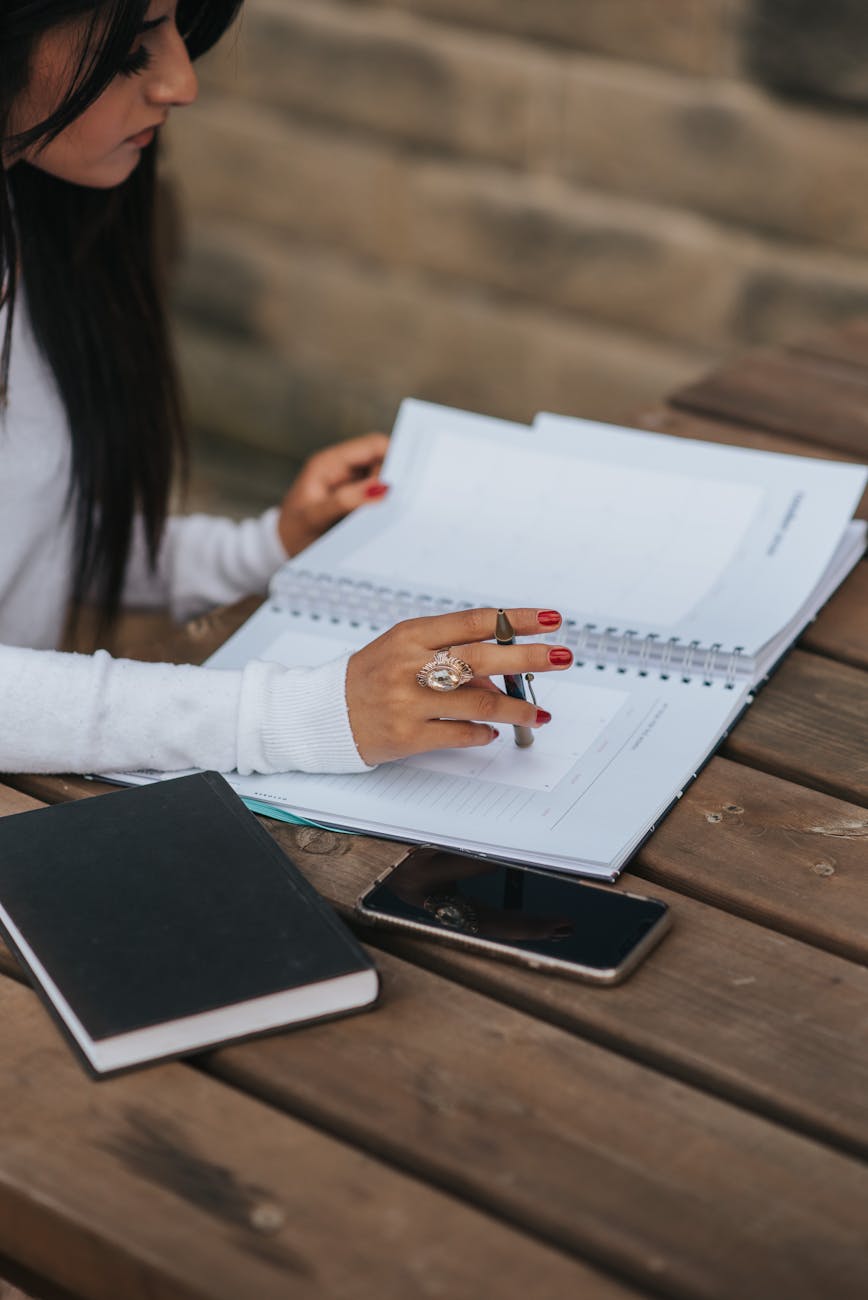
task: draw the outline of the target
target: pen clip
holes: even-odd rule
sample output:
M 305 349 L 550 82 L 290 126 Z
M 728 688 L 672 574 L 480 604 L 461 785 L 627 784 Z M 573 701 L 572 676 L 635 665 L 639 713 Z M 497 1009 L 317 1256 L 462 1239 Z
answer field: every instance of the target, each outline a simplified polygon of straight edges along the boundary
M 530 695 L 531 701 L 535 707 L 537 702 L 533 688 L 531 683 L 534 679 L 534 673 L 527 673 L 525 676 L 525 681 Z

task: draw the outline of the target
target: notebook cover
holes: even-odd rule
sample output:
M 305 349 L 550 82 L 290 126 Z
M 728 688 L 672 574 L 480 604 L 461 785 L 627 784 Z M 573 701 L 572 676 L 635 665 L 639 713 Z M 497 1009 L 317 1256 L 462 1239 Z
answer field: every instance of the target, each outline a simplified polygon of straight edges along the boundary
M 363 949 L 218 773 L 205 772 L 0 819 L 0 902 L 89 1034 L 95 1041 L 373 967 Z M 0 919 L 0 930 L 27 965 L 19 945 Z

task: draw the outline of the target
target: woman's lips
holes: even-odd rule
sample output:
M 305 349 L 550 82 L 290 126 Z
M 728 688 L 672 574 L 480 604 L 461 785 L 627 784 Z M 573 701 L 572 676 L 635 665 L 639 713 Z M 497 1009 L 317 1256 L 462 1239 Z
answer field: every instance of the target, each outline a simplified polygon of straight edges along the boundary
M 134 136 L 129 137 L 125 142 L 137 148 L 144 148 L 151 144 L 156 134 L 156 128 L 152 127 Z

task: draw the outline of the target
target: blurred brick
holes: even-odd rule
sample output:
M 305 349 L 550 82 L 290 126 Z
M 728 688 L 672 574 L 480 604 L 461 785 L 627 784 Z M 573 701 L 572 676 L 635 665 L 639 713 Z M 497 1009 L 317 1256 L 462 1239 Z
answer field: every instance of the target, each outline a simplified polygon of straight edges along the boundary
M 209 62 L 205 84 L 230 94 L 329 121 L 343 122 L 417 146 L 487 157 L 517 165 L 535 162 L 544 154 L 554 127 L 558 84 L 551 73 L 558 62 L 551 54 L 504 39 L 455 32 L 401 12 L 343 5 L 326 0 L 250 0 L 238 47 Z
M 290 121 L 260 106 L 218 104 L 173 126 L 172 156 L 183 185 L 185 207 L 204 236 L 197 258 L 183 273 L 189 299 L 194 275 L 207 280 L 212 325 L 225 333 L 250 332 L 250 297 L 243 270 L 208 248 L 208 223 L 229 217 L 297 245 L 333 246 L 391 267 L 402 266 L 493 289 L 506 296 L 681 343 L 717 348 L 783 337 L 867 308 L 868 263 L 794 244 L 784 248 L 683 211 L 596 193 L 540 177 L 533 180 L 488 167 L 395 156 L 386 146 L 316 125 Z
M 802 95 L 864 105 L 868 102 L 868 8 L 862 0 L 750 0 L 743 18 L 744 67 L 750 75 L 767 86 L 790 95 Z
M 534 185 L 512 176 L 427 163 L 409 175 L 406 228 L 414 262 L 430 270 L 484 283 L 509 295 L 680 342 L 719 346 L 728 340 L 730 319 L 741 288 L 743 240 L 691 215 L 541 181 Z
M 785 341 L 868 308 L 868 116 L 822 102 L 861 102 L 865 16 L 851 0 L 528 0 L 247 0 L 241 25 L 202 64 L 203 103 L 172 123 L 170 139 L 190 234 L 177 295 L 180 331 L 195 420 L 210 438 L 212 482 L 237 482 L 250 501 L 316 445 L 372 427 L 388 427 L 399 400 L 408 393 L 526 420 L 544 406 L 615 419 L 692 377 L 724 352 L 760 342 Z
M 727 335 L 727 322 L 740 287 L 733 269 L 733 247 L 741 242 L 696 217 L 573 190 L 557 181 L 529 180 L 486 167 L 397 157 L 385 146 L 280 117 L 258 106 L 218 104 L 173 126 L 172 155 L 190 216 L 204 227 L 214 218 L 231 217 L 295 240 L 336 245 L 392 265 L 405 265 L 474 281 L 520 297 L 668 337 L 717 344 Z M 230 271 L 224 298 L 236 293 Z
M 865 260 L 822 252 L 812 248 L 776 248 L 766 244 L 743 283 L 732 324 L 734 338 L 745 344 L 795 342 L 825 325 L 832 326 L 854 316 L 868 315 L 868 264 Z
M 227 448 L 237 446 L 236 472 L 243 483 L 256 478 L 237 469 L 251 452 L 259 454 L 258 464 L 286 466 L 281 474 L 270 479 L 270 496 L 277 490 L 276 484 L 292 476 L 305 458 L 320 446 L 372 429 L 390 430 L 399 399 L 387 399 L 366 382 L 350 383 L 332 367 L 294 367 L 285 357 L 257 344 L 239 345 L 208 329 L 207 323 L 189 320 L 179 341 L 185 392 L 195 428 L 200 436 L 225 443 L 221 459 L 225 465 L 233 463 Z
M 261 226 L 281 235 L 344 244 L 363 254 L 383 255 L 386 248 L 394 249 L 399 234 L 395 214 L 395 195 L 402 176 L 399 157 L 379 143 L 313 123 L 295 120 L 267 106 L 211 98 L 202 102 L 200 112 L 182 115 L 170 125 L 171 164 L 182 193 L 186 212 L 205 229 L 213 218 L 234 217 L 251 229 Z
M 779 103 L 754 87 L 726 81 L 702 81 L 590 59 L 576 61 L 570 72 L 565 114 L 563 166 L 566 174 L 586 185 L 691 208 L 753 228 L 860 250 L 868 250 L 868 119 Z
M 701 73 L 729 71 L 735 64 L 737 29 L 732 12 L 741 0 L 653 0 L 448 0 L 387 0 L 388 4 L 455 24 L 482 27 L 634 60 Z
M 294 432 L 305 425 L 313 439 L 326 431 L 334 437 L 334 391 L 356 394 L 352 406 L 365 428 L 379 412 L 392 411 L 406 394 L 452 403 L 523 420 L 545 406 L 613 419 L 699 373 L 709 363 L 707 353 L 652 344 L 627 334 L 489 301 L 484 295 L 448 292 L 407 273 L 389 273 L 333 254 L 290 251 L 225 226 L 220 236 L 236 279 L 256 283 L 256 331 L 244 346 L 221 339 L 212 329 L 206 277 L 191 276 L 197 294 L 182 303 L 194 328 L 194 345 L 185 344 L 185 368 L 198 421 L 223 434 L 275 449 L 295 450 Z M 328 421 L 315 409 L 326 393 Z M 216 256 L 215 234 L 211 234 L 208 257 Z M 340 422 L 339 436 L 355 430 Z

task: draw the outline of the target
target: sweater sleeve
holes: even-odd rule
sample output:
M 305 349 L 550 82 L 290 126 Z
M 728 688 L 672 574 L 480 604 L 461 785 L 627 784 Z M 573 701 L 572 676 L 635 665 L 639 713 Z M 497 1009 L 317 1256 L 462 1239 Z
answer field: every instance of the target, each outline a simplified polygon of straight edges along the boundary
M 0 772 L 94 772 L 143 769 L 166 771 L 206 768 L 248 774 L 297 770 L 313 772 L 361 772 L 369 770 L 356 749 L 345 700 L 346 656 L 313 669 L 289 668 L 254 660 L 240 672 L 114 659 L 104 650 L 90 656 L 0 646 Z
M 137 517 L 122 599 L 124 607 L 144 609 L 169 607 L 174 618 L 180 621 L 248 595 L 264 593 L 271 577 L 287 558 L 278 534 L 278 508 L 272 508 L 259 517 L 238 523 L 229 519 L 204 515 L 172 516 L 167 523 L 155 570 L 149 564 L 141 519 Z

